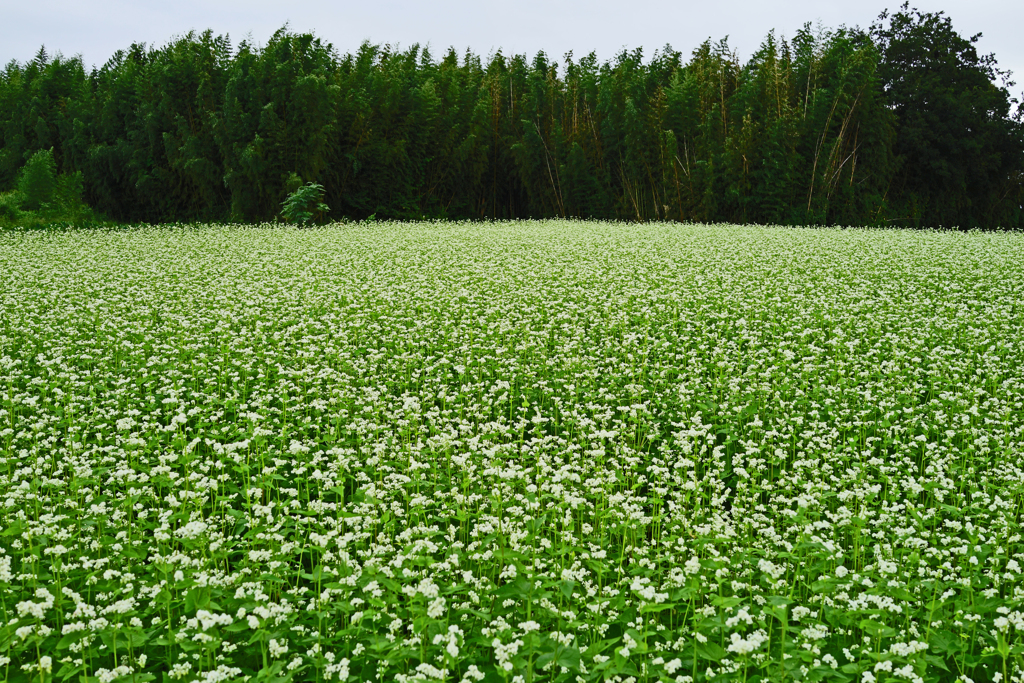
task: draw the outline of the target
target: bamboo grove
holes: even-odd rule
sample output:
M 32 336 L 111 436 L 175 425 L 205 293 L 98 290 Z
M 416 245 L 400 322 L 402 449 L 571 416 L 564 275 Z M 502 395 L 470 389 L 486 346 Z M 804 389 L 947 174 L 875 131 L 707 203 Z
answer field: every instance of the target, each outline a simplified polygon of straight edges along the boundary
M 59 174 L 80 173 L 86 201 L 100 212 L 119 221 L 274 220 L 286 195 L 307 181 L 321 183 L 332 218 L 458 218 L 573 217 L 780 224 L 1021 226 L 1024 177 L 1024 136 L 1007 87 L 998 85 L 994 58 L 977 56 L 972 40 L 958 37 L 947 18 L 904 9 L 867 30 L 803 28 L 788 41 L 770 33 L 750 60 L 742 64 L 726 41 L 706 41 L 687 58 L 667 46 L 646 60 L 639 49 L 600 64 L 593 54 L 581 58 L 493 54 L 486 58 L 450 50 L 439 59 L 418 45 L 403 50 L 367 43 L 346 55 L 314 36 L 281 29 L 262 47 L 206 32 L 184 35 L 159 48 L 136 44 L 89 72 L 78 58 L 40 54 L 27 63 L 11 62 L 0 76 L 0 191 L 15 187 L 20 170 L 36 151 L 51 149 Z

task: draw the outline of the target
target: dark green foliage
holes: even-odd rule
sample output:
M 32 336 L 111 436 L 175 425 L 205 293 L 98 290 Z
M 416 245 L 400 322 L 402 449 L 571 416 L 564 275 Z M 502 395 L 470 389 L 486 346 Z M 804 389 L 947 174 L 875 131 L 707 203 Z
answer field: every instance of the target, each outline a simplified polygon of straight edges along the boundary
M 38 151 L 33 154 L 21 171 L 18 180 L 18 190 L 21 196 L 22 208 L 29 210 L 37 210 L 52 202 L 57 188 L 57 181 L 52 149 Z
M 894 218 L 913 225 L 941 225 L 966 227 L 1020 224 L 1022 158 L 1024 154 L 1024 126 L 1010 114 L 1013 103 L 1005 83 L 1007 75 L 999 71 L 993 55 L 978 55 L 975 45 L 981 34 L 966 39 L 955 32 L 950 19 L 941 13 L 923 13 L 904 4 L 896 14 L 881 14 L 881 21 L 872 28 L 882 56 L 879 69 L 885 99 L 896 117 L 896 135 L 893 147 L 898 168 L 893 184 L 899 212 Z
M 282 203 L 281 215 L 288 222 L 292 223 L 307 224 L 316 218 L 320 218 L 329 211 L 329 207 L 322 201 L 324 193 L 324 186 L 314 183 L 308 183 L 295 189 Z
M 13 192 L 0 195 L 0 225 L 13 225 L 19 220 L 22 214 L 19 208 L 20 200 L 18 193 Z
M 83 176 L 81 170 L 76 172 L 62 175 L 57 178 L 53 202 L 53 209 L 60 215 L 66 217 L 70 220 L 74 220 L 89 210 L 83 200 L 84 187 Z
M 637 220 L 655 219 L 803 224 L 878 224 L 1020 226 L 1024 183 L 1024 139 L 992 57 L 979 57 L 942 16 L 904 9 L 867 31 L 800 29 L 790 42 L 771 34 L 745 65 L 724 41 L 703 43 L 686 59 L 668 46 L 646 61 L 639 49 L 600 64 L 592 53 L 584 58 L 493 54 L 487 62 L 450 50 L 439 60 L 417 44 L 404 51 L 368 43 L 344 55 L 312 35 L 279 30 L 263 48 L 244 42 L 234 48 L 224 36 L 190 33 L 158 48 L 135 43 L 89 74 L 76 59 L 40 53 L 27 64 L 10 63 L 0 75 L 0 190 L 14 189 L 21 167 L 39 150 L 52 150 L 55 178 L 81 174 L 58 194 L 66 212 L 79 200 L 120 221 L 272 220 L 298 189 L 319 183 L 333 218 L 496 218 L 569 216 Z

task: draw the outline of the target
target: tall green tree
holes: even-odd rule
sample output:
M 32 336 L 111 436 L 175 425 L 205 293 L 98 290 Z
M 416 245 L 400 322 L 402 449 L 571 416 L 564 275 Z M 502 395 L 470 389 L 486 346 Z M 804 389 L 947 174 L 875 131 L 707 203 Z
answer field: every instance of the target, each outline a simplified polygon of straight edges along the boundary
M 44 150 L 34 153 L 21 172 L 18 181 L 18 188 L 22 198 L 22 207 L 29 210 L 35 210 L 39 209 L 53 200 L 57 187 L 57 177 L 53 154 L 52 150 Z
M 1024 169 L 1024 130 L 1019 119 L 1011 115 L 1014 103 L 993 55 L 979 55 L 975 46 L 981 34 L 963 38 L 954 28 L 951 19 L 942 13 L 922 12 L 905 4 L 893 14 L 884 12 L 871 30 L 881 53 L 879 71 L 884 97 L 896 116 L 894 151 L 898 168 L 891 192 L 898 200 L 900 222 L 915 225 L 975 226 L 1020 225 L 1021 174 Z
M 330 143 L 334 136 L 339 90 L 335 80 L 337 60 L 333 47 L 308 34 L 293 34 L 281 28 L 261 51 L 243 42 L 233 62 L 226 82 L 223 108 L 216 131 L 217 145 L 224 160 L 223 178 L 231 196 L 231 216 L 239 220 L 272 218 L 288 192 L 287 183 L 293 173 L 304 182 L 317 181 L 327 165 Z

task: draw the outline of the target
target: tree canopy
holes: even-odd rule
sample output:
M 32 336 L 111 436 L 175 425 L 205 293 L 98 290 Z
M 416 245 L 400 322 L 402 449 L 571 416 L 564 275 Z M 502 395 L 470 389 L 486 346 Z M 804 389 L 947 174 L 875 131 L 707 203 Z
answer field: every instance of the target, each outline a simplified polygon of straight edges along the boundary
M 905 6 L 893 14 L 883 13 L 871 30 L 803 28 L 788 40 L 770 33 L 749 61 L 742 64 L 726 41 L 706 41 L 687 57 L 667 46 L 646 59 L 641 50 L 625 51 L 601 64 L 593 54 L 554 61 L 548 55 L 460 54 L 451 49 L 438 59 L 418 44 L 402 51 L 368 43 L 345 55 L 315 36 L 280 29 L 263 48 L 207 32 L 188 33 L 159 48 L 136 43 L 88 72 L 80 59 L 51 56 L 43 48 L 32 61 L 8 64 L 0 76 L 0 190 L 15 188 L 26 162 L 47 149 L 60 176 L 79 172 L 86 202 L 121 221 L 229 220 L 258 221 L 279 218 L 283 201 L 301 185 L 318 184 L 333 218 L 447 218 L 578 217 L 811 224 L 1019 227 L 1024 221 L 1024 130 L 1007 82 L 992 56 L 977 55 L 974 38 L 961 38 L 944 14 L 923 13 Z
M 1020 116 L 1014 117 L 1007 82 L 1009 74 L 999 71 L 994 55 L 978 55 L 975 45 L 981 34 L 964 39 L 954 30 L 950 18 L 941 14 L 923 13 L 904 4 L 894 15 L 883 14 L 872 30 L 881 54 L 878 70 L 886 102 L 895 116 L 894 159 L 896 166 L 892 190 L 903 199 L 894 218 L 914 224 L 975 225 L 1020 224 L 1021 178 L 1024 144 Z

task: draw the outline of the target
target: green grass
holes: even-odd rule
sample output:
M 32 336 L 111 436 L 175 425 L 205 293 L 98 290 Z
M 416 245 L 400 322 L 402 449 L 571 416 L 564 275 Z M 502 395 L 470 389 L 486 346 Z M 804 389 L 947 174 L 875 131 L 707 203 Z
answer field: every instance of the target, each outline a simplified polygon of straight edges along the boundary
M 360 224 L 306 229 L 220 226 L 0 234 L 0 653 L 4 680 L 176 680 L 585 681 L 1024 681 L 1020 521 L 1024 484 L 1024 235 L 1004 234 L 554 222 L 486 224 Z

